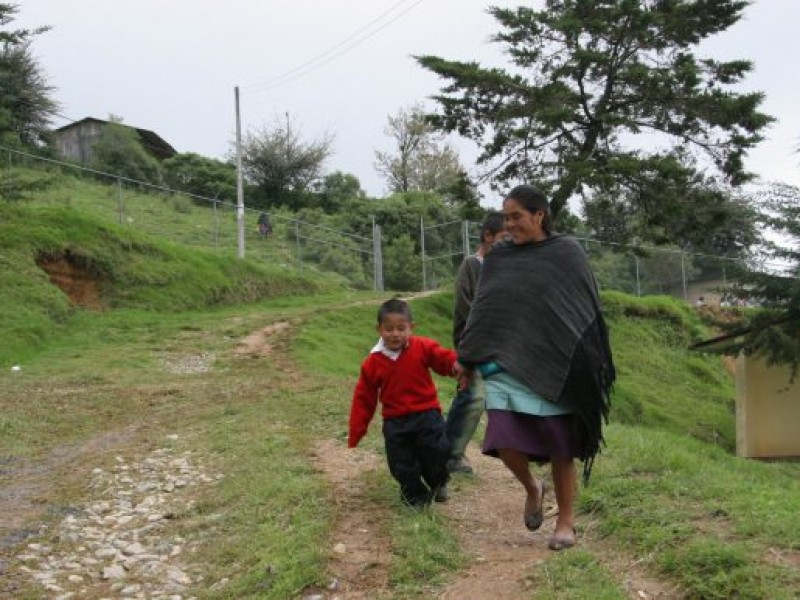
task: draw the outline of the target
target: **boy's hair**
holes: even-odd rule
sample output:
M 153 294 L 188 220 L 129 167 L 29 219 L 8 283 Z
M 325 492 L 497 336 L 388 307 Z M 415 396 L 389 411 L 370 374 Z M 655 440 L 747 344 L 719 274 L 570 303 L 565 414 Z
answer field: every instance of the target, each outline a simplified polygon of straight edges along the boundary
M 502 212 L 492 211 L 486 215 L 480 229 L 480 239 L 482 243 L 484 240 L 484 235 L 488 233 L 493 236 L 497 235 L 497 233 L 505 229 L 505 217 Z
M 413 321 L 411 310 L 407 302 L 398 298 L 393 298 L 381 304 L 377 314 L 377 321 L 380 325 L 387 314 L 397 314 L 402 315 L 407 318 L 409 322 Z

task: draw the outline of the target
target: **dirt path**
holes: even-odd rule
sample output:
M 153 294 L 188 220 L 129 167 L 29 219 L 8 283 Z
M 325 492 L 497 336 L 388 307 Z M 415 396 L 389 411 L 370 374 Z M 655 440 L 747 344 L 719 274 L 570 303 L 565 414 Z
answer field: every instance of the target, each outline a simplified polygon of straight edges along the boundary
M 545 522 L 539 531 L 532 533 L 526 530 L 522 522 L 523 495 L 519 486 L 498 460 L 483 457 L 473 443 L 467 452 L 477 474 L 472 482 L 456 479 L 451 486 L 451 499 L 445 504 L 435 504 L 431 510 L 441 511 L 451 519 L 462 547 L 472 558 L 471 564 L 437 595 L 438 600 L 517 600 L 535 597 L 534 583 L 530 576 L 542 562 L 551 556 L 546 543 L 553 530 L 556 510 L 552 493 L 546 499 Z M 386 509 L 364 501 L 361 482 L 370 471 L 386 468 L 382 459 L 368 453 L 348 451 L 341 443 L 326 440 L 319 443 L 313 452 L 314 462 L 332 486 L 336 504 L 336 518 L 332 546 L 341 545 L 342 554 L 331 559 L 330 570 L 340 580 L 337 589 L 319 597 L 344 600 L 378 597 L 386 586 L 386 571 L 391 554 L 390 541 L 382 534 L 381 519 L 386 519 Z M 593 553 L 619 580 L 630 598 L 638 600 L 677 598 L 675 590 L 645 573 L 637 561 L 610 548 L 584 531 L 578 546 Z M 585 519 L 579 518 L 579 528 L 585 528 Z
M 546 500 L 546 518 L 542 529 L 535 533 L 527 532 L 522 523 L 523 492 L 499 461 L 482 456 L 473 442 L 468 452 L 477 475 L 473 481 L 454 480 L 449 503 L 434 505 L 433 510 L 443 512 L 453 523 L 459 542 L 472 561 L 436 596 L 441 600 L 511 600 L 536 597 L 534 583 L 530 577 L 541 563 L 551 556 L 545 545 L 555 523 L 552 492 Z M 386 525 L 392 517 L 390 507 L 369 500 L 364 488 L 370 474 L 387 468 L 382 458 L 364 450 L 348 451 L 340 441 L 321 440 L 311 449 L 310 460 L 332 488 L 334 528 L 329 544 L 331 557 L 329 570 L 335 578 L 326 590 L 306 590 L 303 597 L 316 599 L 360 600 L 392 597 L 388 582 L 392 553 L 391 542 L 386 533 Z M 3 516 L 3 527 L 0 531 L 0 551 L 19 544 L 26 536 L 38 533 L 30 523 L 58 503 L 59 490 L 64 481 L 84 471 L 89 457 L 132 445 L 137 437 L 133 429 L 97 434 L 83 445 L 54 450 L 49 458 L 36 465 L 3 465 L 6 472 L 13 472 L 14 478 L 0 486 L 0 512 Z M 591 552 L 621 582 L 630 598 L 641 600 L 678 597 L 670 587 L 648 576 L 639 561 L 611 548 L 593 536 L 591 524 L 580 518 L 580 547 Z M 282 371 L 302 372 L 284 350 L 298 322 L 276 322 L 255 331 L 241 340 L 231 351 L 235 357 L 271 360 Z M 9 564 L 0 557 L 0 577 Z

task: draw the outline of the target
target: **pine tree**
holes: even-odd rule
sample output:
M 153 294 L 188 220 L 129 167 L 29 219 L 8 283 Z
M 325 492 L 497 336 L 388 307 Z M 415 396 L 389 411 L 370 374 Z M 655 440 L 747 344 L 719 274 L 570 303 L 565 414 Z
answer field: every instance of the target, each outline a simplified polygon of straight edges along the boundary
M 480 160 L 495 188 L 525 181 L 538 184 L 550 193 L 552 211 L 557 215 L 573 199 L 581 199 L 588 208 L 595 202 L 617 203 L 642 216 L 645 222 L 681 209 L 686 197 L 710 186 L 724 193 L 727 185 L 739 185 L 752 177 L 743 167 L 745 153 L 762 139 L 761 132 L 773 119 L 758 110 L 764 95 L 758 92 L 738 93 L 732 90 L 753 68 L 747 60 L 720 61 L 696 56 L 699 43 L 737 23 L 748 2 L 741 0 L 547 0 L 543 11 L 527 7 L 488 9 L 502 27 L 493 40 L 503 45 L 511 61 L 509 69 L 484 67 L 474 62 L 453 61 L 433 56 L 417 56 L 418 63 L 447 81 L 437 96 L 438 112 L 430 118 L 441 130 L 457 133 L 481 145 Z M 658 190 L 658 202 L 671 208 L 657 211 L 649 200 L 653 190 Z

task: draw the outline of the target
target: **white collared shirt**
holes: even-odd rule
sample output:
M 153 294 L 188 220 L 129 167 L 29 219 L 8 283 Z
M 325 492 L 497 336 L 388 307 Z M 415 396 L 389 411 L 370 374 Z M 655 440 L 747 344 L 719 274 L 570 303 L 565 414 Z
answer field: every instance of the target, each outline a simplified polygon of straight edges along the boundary
M 383 354 L 395 362 L 399 356 L 404 348 L 397 350 L 391 350 L 387 348 L 382 337 L 378 341 L 372 349 L 370 353 L 378 353 L 378 352 Z

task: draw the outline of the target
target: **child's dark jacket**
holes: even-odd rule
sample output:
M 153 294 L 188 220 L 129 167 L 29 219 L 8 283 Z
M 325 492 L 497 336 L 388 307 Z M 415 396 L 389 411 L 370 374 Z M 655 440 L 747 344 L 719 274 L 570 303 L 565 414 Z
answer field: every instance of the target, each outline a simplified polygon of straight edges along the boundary
M 386 419 L 434 409 L 441 410 L 435 386 L 430 373 L 430 369 L 443 376 L 451 376 L 457 358 L 456 353 L 441 346 L 434 340 L 419 336 L 411 336 L 407 345 L 395 361 L 381 352 L 373 352 L 364 360 L 352 400 L 349 426 L 348 447 L 355 447 L 365 435 L 379 399 L 382 405 L 382 417 Z

